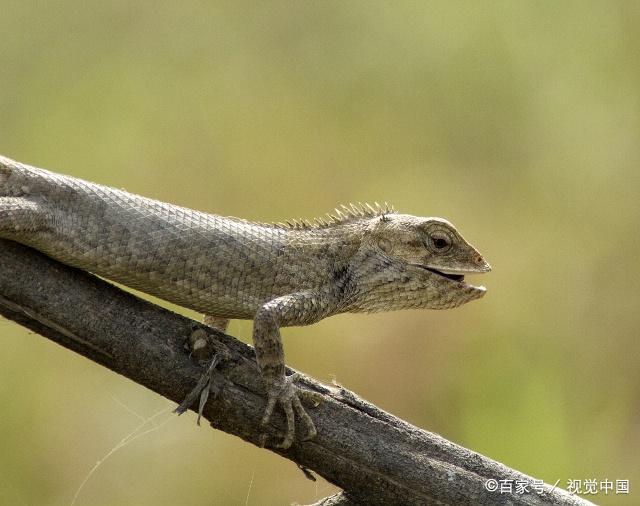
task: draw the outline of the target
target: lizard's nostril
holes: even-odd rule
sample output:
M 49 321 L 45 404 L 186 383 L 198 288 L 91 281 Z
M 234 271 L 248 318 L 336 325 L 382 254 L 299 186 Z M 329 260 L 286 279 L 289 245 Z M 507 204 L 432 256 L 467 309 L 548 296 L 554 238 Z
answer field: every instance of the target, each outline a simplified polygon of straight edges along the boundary
M 478 256 L 475 261 L 476 261 L 477 266 L 478 265 L 482 272 L 490 272 L 491 270 L 491 266 L 486 262 L 482 256 Z

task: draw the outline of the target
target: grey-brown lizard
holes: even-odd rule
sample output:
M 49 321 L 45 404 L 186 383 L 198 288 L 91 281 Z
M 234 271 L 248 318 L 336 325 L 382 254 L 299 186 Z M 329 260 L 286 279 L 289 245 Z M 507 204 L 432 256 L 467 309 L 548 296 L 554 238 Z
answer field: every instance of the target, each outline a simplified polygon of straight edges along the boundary
M 465 283 L 464 274 L 489 272 L 490 266 L 447 220 L 399 214 L 385 206 L 347 206 L 321 221 L 267 224 L 203 213 L 36 168 L 0 156 L 0 238 L 9 239 L 31 246 L 58 260 L 207 315 L 206 321 L 224 331 L 229 319 L 254 319 L 253 337 L 258 365 L 266 386 L 268 402 L 262 422 L 267 424 L 277 403 L 285 410 L 288 428 L 281 446 L 286 449 L 294 442 L 296 414 L 306 426 L 309 438 L 317 434 L 311 419 L 303 407 L 293 377 L 286 377 L 283 349 L 279 329 L 283 326 L 308 325 L 335 314 L 347 312 L 374 312 L 412 308 L 449 309 L 483 296 L 486 289 Z

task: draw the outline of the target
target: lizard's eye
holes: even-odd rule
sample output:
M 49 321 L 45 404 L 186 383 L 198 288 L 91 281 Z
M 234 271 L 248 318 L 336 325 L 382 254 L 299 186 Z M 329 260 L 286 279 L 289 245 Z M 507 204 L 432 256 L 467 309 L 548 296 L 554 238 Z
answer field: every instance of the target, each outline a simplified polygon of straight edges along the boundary
M 430 232 L 429 237 L 428 246 L 430 250 L 436 253 L 440 254 L 445 253 L 450 249 L 452 245 L 452 241 L 450 236 L 447 232 L 440 230 Z
M 448 244 L 446 240 L 442 238 L 435 238 L 434 240 L 433 238 L 434 245 L 436 248 L 437 249 L 444 249 Z

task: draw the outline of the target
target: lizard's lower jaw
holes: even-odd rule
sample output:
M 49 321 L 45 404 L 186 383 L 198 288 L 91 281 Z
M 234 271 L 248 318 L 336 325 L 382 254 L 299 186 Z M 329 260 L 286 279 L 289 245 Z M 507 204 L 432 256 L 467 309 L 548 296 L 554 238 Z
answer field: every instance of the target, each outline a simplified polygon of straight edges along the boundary
M 483 286 L 475 286 L 462 281 L 457 284 L 461 285 L 460 288 L 464 295 L 465 296 L 461 297 L 467 301 L 475 300 L 483 297 L 486 293 L 487 289 Z
M 448 297 L 450 305 L 445 304 L 444 308 L 453 307 L 457 307 L 466 303 L 482 298 L 486 293 L 486 288 L 483 286 L 474 286 L 464 282 L 452 282 L 449 284 L 458 284 L 450 292 L 450 296 Z
M 476 295 L 475 299 L 476 298 L 480 298 L 483 297 L 486 293 L 487 289 L 483 286 L 479 286 L 469 285 L 467 284 L 468 287 L 472 289 Z

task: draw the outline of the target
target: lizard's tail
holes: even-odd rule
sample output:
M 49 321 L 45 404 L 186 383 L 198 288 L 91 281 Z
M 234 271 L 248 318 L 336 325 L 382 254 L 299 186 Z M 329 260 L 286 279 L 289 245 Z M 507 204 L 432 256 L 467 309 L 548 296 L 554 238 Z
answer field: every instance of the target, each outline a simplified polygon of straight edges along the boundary
M 38 230 L 44 224 L 44 215 L 41 202 L 37 199 L 30 199 L 23 197 L 22 181 L 14 181 L 12 177 L 17 170 L 20 175 L 22 166 L 17 162 L 0 155 L 0 238 L 17 239 L 21 233 Z
M 53 192 L 52 188 L 65 189 L 69 187 L 65 182 L 74 178 L 59 175 L 40 168 L 30 166 L 0 155 L 0 197 L 21 197 L 30 198 L 39 195 L 43 195 L 49 192 Z
M 9 176 L 11 172 L 11 166 L 16 162 L 0 155 L 0 195 L 3 195 L 5 191 L 5 186 L 7 183 Z
M 6 157 L 0 155 L 0 197 L 26 197 L 38 194 L 44 185 L 45 180 L 44 176 L 49 173 L 47 171 L 26 165 Z

